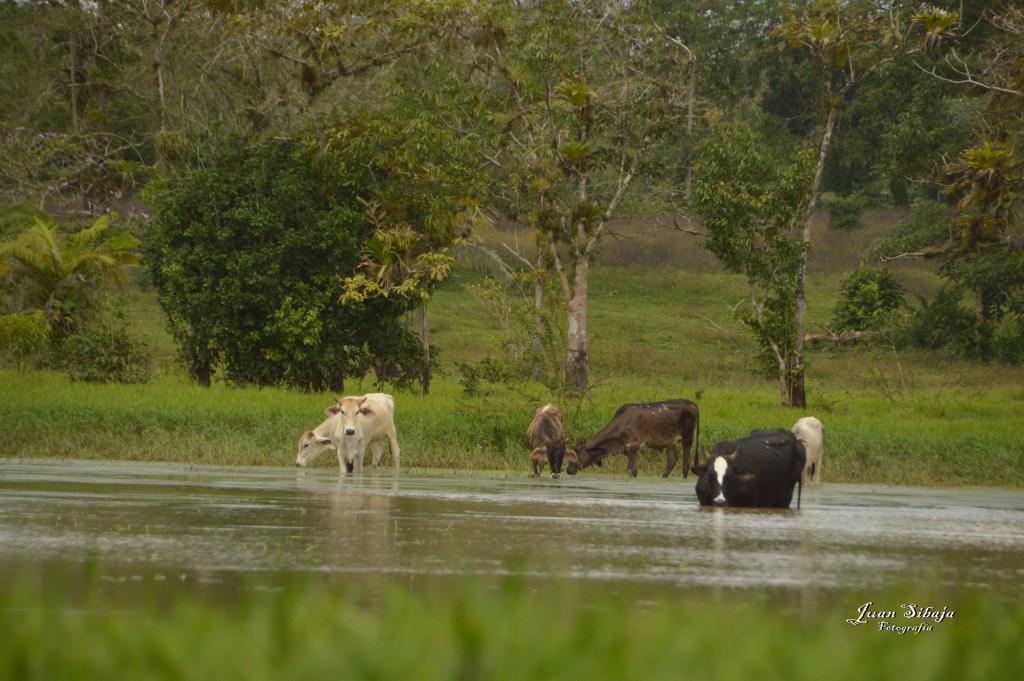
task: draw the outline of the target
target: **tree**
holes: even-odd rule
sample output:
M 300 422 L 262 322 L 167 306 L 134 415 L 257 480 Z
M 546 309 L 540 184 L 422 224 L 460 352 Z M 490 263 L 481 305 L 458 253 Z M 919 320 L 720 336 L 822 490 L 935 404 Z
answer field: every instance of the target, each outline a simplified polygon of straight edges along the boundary
M 372 342 L 383 352 L 405 341 L 400 329 L 392 329 L 391 337 L 381 338 L 375 330 L 404 314 L 408 306 L 401 301 L 379 301 L 373 305 L 342 304 L 343 279 L 356 271 L 360 241 L 368 235 L 367 213 L 350 183 L 320 157 L 316 147 L 285 140 L 250 143 L 246 138 L 230 137 L 217 149 L 208 168 L 195 170 L 151 195 L 158 208 L 157 218 L 144 234 L 145 255 L 162 305 L 192 376 L 202 385 L 209 385 L 215 370 L 221 367 L 228 382 L 261 385 L 284 384 L 309 390 L 342 389 L 344 377 L 365 373 L 374 355 Z
M 748 125 L 722 122 L 700 146 L 692 203 L 709 235 L 703 245 L 718 257 L 728 270 L 745 275 L 749 288 L 749 307 L 738 307 L 737 315 L 750 330 L 760 346 L 767 370 L 775 375 L 779 383 L 781 402 L 784 406 L 803 406 L 803 369 L 796 294 L 799 274 L 807 246 L 797 227 L 814 171 L 812 152 L 808 146 L 788 156 L 773 150 L 753 133 Z
M 540 259 L 536 268 L 539 292 L 550 270 L 558 277 L 566 310 L 567 342 L 565 383 L 581 391 L 589 387 L 589 343 L 587 327 L 590 267 L 613 218 L 634 182 L 659 178 L 660 169 L 651 163 L 656 144 L 686 118 L 685 76 L 692 57 L 684 43 L 660 30 L 647 4 L 549 2 L 525 5 L 498 2 L 478 32 L 479 57 L 472 66 L 484 77 L 484 109 L 492 126 L 489 156 L 500 195 L 492 198 L 507 213 L 528 223 L 536 233 Z
M 1009 6 L 982 14 L 977 25 L 984 38 L 980 40 L 964 35 L 958 12 L 931 7 L 916 14 L 913 19 L 921 34 L 920 43 L 931 63 L 917 65 L 936 80 L 977 98 L 972 132 L 975 138 L 942 164 L 934 179 L 943 189 L 952 206 L 928 201 L 917 205 L 914 216 L 902 224 L 893 236 L 876 245 L 874 250 L 884 258 L 911 257 L 935 258 L 941 262 L 940 271 L 950 282 L 971 292 L 974 299 L 973 351 L 981 355 L 988 355 L 996 324 L 1009 314 L 1021 327 L 1021 299 L 1024 294 L 1024 257 L 1020 248 L 1024 187 L 1024 163 L 1018 150 L 1024 138 L 1024 90 L 1021 86 L 1019 66 L 1024 58 L 1024 11 Z
M 17 208 L 3 211 L 8 215 L 26 218 L 22 229 L 0 242 L 0 280 L 11 282 L 7 308 L 13 314 L 41 311 L 47 323 L 49 340 L 58 345 L 82 328 L 99 313 L 99 293 L 104 286 L 123 283 L 127 279 L 128 267 L 138 263 L 138 242 L 131 233 L 112 224 L 110 215 L 102 216 L 83 228 L 77 229 L 71 225 L 58 223 L 44 212 Z
M 775 29 L 775 34 L 785 39 L 791 48 L 807 50 L 819 73 L 821 112 L 823 119 L 814 176 L 804 200 L 803 235 L 805 246 L 797 272 L 795 295 L 797 332 L 792 371 L 792 406 L 806 407 L 803 342 L 807 306 L 805 288 L 807 257 L 811 240 L 811 225 L 831 144 L 839 109 L 856 85 L 898 54 L 903 33 L 898 10 L 882 0 L 813 0 L 809 4 L 789 8 L 791 16 Z

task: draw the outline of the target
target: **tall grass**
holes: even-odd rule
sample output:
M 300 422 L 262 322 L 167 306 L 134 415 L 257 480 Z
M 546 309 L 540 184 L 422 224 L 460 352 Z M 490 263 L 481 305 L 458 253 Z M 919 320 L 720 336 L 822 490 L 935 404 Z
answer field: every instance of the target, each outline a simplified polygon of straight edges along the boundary
M 1 456 L 163 461 L 244 466 L 293 464 L 298 435 L 317 425 L 334 397 L 270 389 L 201 388 L 171 378 L 136 387 L 71 383 L 61 375 L 41 372 L 20 373 L 0 371 L 0 452 Z M 821 389 L 825 396 L 814 411 L 826 425 L 825 481 L 931 485 L 990 485 L 1024 488 L 1024 421 L 1020 417 L 1024 388 L 1010 386 L 906 392 L 893 401 L 869 389 Z M 477 398 L 465 398 L 456 382 L 437 381 L 430 395 L 396 392 L 396 419 L 404 469 L 492 470 L 525 476 L 529 470 L 525 431 L 536 405 L 557 397 L 534 385 L 527 392 L 498 389 Z M 699 400 L 701 415 L 699 438 L 703 448 L 762 427 L 791 426 L 799 414 L 778 406 L 770 385 L 706 387 Z M 690 391 L 640 380 L 621 380 L 599 387 L 578 401 L 561 401 L 569 441 L 574 442 L 598 431 L 622 402 L 695 395 Z M 664 466 L 663 454 L 645 450 L 640 459 L 640 475 L 659 475 Z M 583 475 L 625 475 L 625 457 L 611 457 L 602 469 L 589 469 Z M 334 456 L 326 452 L 313 465 L 325 467 L 337 466 Z M 372 384 L 352 385 L 353 394 L 375 389 Z
M 30 681 L 48 679 L 167 679 L 210 680 L 365 679 L 469 680 L 474 679 L 635 679 L 643 681 L 690 679 L 794 681 L 805 679 L 947 679 L 959 681 L 1024 678 L 1024 648 L 1020 644 L 1024 605 L 981 594 L 931 591 L 918 601 L 904 594 L 873 594 L 877 606 L 897 610 L 906 601 L 953 610 L 956 615 L 916 634 L 880 630 L 877 622 L 854 627 L 846 622 L 866 599 L 860 594 L 838 594 L 825 605 L 797 608 L 745 591 L 716 597 L 698 591 L 684 601 L 640 604 L 628 588 L 586 593 L 567 581 L 538 586 L 513 578 L 492 584 L 470 581 L 450 589 L 419 592 L 395 588 L 369 607 L 340 587 L 308 579 L 250 589 L 230 604 L 190 597 L 159 605 L 156 599 L 126 607 L 94 587 L 84 597 L 69 599 L 57 588 L 27 581 L 0 589 L 0 667 L 8 678 Z

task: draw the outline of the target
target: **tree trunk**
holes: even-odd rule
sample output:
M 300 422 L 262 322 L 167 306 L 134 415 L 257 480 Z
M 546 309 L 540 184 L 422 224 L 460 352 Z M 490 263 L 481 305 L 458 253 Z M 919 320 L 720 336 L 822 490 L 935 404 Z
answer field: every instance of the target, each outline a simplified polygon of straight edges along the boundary
M 804 378 L 805 369 L 804 352 L 804 335 L 807 306 L 805 291 L 806 270 L 811 240 L 811 228 L 825 164 L 833 132 L 838 106 L 833 102 L 829 107 L 814 176 L 808 199 L 802 234 L 805 249 L 801 256 L 797 274 L 795 297 L 796 309 L 796 340 L 793 354 L 792 367 L 787 374 L 788 391 L 790 396 L 789 406 L 802 409 L 806 407 L 806 394 Z
M 423 364 L 422 385 L 423 395 L 428 395 L 430 390 L 431 373 L 430 368 L 429 320 L 428 311 L 428 302 L 424 300 L 422 306 L 422 319 L 421 336 L 423 352 L 422 360 Z
M 692 195 L 693 163 L 693 157 L 694 143 L 693 136 L 697 70 L 691 63 L 688 76 L 687 89 L 687 124 L 686 122 L 688 151 L 687 152 L 687 167 L 685 183 L 685 197 L 688 203 Z
M 589 389 L 589 371 L 587 327 L 588 286 L 589 260 L 584 254 L 575 265 L 575 274 L 571 297 L 568 302 L 567 311 L 568 333 L 566 373 L 566 385 L 582 391 Z
M 988 321 L 988 314 L 987 307 L 985 303 L 985 291 L 983 286 L 979 286 L 975 293 L 974 341 L 977 347 L 981 347 L 984 342 L 985 336 L 985 327 Z
M 535 274 L 534 323 L 534 335 L 533 339 L 534 355 L 532 370 L 532 380 L 539 383 L 542 379 L 542 364 L 541 359 L 542 349 L 543 321 L 542 317 L 544 285 L 543 269 L 543 249 L 539 244 Z
M 81 132 L 80 127 L 80 84 L 78 80 L 78 73 L 80 69 L 81 53 L 80 37 L 78 31 L 73 29 L 70 36 L 70 90 L 72 121 L 73 131 L 77 134 Z
M 806 408 L 805 372 L 801 369 L 800 373 L 787 374 L 786 379 L 786 388 L 788 399 L 788 403 L 784 401 L 783 406 L 802 409 Z
M 166 132 L 166 110 L 163 57 L 163 42 L 169 28 L 169 23 L 162 33 L 159 28 L 158 20 L 153 20 L 152 26 L 153 30 L 152 37 L 154 41 L 153 70 L 154 87 L 156 92 L 157 100 L 158 128 L 161 133 Z

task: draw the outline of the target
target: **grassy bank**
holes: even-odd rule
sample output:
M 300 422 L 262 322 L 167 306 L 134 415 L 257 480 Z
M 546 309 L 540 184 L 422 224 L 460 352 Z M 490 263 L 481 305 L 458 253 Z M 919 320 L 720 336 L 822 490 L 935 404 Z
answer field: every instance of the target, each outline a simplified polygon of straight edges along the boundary
M 70 599 L 60 588 L 29 581 L 0 589 L 0 667 L 15 679 L 247 679 L 462 679 L 667 679 L 770 680 L 833 679 L 955 679 L 959 681 L 1023 678 L 1024 650 L 1020 645 L 1024 606 L 984 594 L 931 590 L 912 596 L 905 592 L 871 595 L 878 607 L 898 611 L 894 625 L 928 625 L 918 633 L 881 630 L 879 621 L 857 626 L 847 624 L 867 598 L 844 594 L 825 605 L 797 608 L 741 592 L 716 599 L 697 592 L 684 602 L 639 606 L 628 590 L 608 592 L 596 602 L 564 582 L 531 589 L 515 578 L 496 584 L 466 583 L 444 592 L 391 591 L 370 609 L 339 588 L 308 579 L 270 589 L 250 590 L 230 604 L 189 597 L 158 605 L 155 600 L 128 607 L 103 597 L 99 586 Z M 954 611 L 951 619 L 904 619 L 903 602 Z
M 684 397 L 698 401 L 702 415 L 700 437 L 703 446 L 744 435 L 754 428 L 789 426 L 804 413 L 780 408 L 776 385 L 759 375 L 753 342 L 730 311 L 746 294 L 743 278 L 723 273 L 712 258 L 689 237 L 649 222 L 616 226 L 625 238 L 607 243 L 592 270 L 589 327 L 592 389 L 582 398 L 567 401 L 537 383 L 508 388 L 484 385 L 481 395 L 467 398 L 459 384 L 458 364 L 500 355 L 501 324 L 470 291 L 485 275 L 471 263 L 463 263 L 431 302 L 431 340 L 440 350 L 441 367 L 430 396 L 398 391 L 396 417 L 405 468 L 494 470 L 525 475 L 528 470 L 525 431 L 535 407 L 552 400 L 565 412 L 568 439 L 573 442 L 597 432 L 621 403 Z M 825 481 L 931 485 L 993 485 L 1024 488 L 1024 368 L 968 361 L 940 352 L 897 350 L 888 344 L 865 344 L 840 348 L 813 347 L 808 354 L 808 411 L 826 424 Z M 291 465 L 300 433 L 317 425 L 334 396 L 302 394 L 283 390 L 232 389 L 218 384 L 208 391 L 187 383 L 173 363 L 174 351 L 152 291 L 140 285 L 128 292 L 134 335 L 148 344 L 157 362 L 156 380 L 146 386 L 73 385 L 57 373 L 0 371 L 0 455 L 148 460 L 237 465 Z M 809 330 L 827 325 L 838 296 L 838 274 L 855 268 L 865 247 L 892 227 L 896 216 L 874 212 L 866 229 L 848 236 L 830 233 L 817 223 L 808 282 Z M 917 264 L 901 264 L 895 273 L 910 294 L 929 294 L 939 283 L 931 269 Z M 529 234 L 498 230 L 482 236 L 498 251 L 500 243 L 528 249 Z M 658 475 L 665 464 L 661 453 L 641 453 L 641 475 Z M 613 457 L 599 474 L 625 475 L 625 457 Z M 347 382 L 348 394 L 377 390 L 371 382 Z M 336 466 L 332 455 L 322 455 L 315 465 Z
M 0 456 L 166 461 L 230 465 L 292 465 L 299 434 L 321 422 L 323 408 L 332 402 L 330 394 L 312 395 L 280 390 L 233 389 L 218 385 L 206 390 L 169 377 L 141 387 L 72 383 L 58 373 L 2 371 L 0 375 Z M 836 391 L 815 412 L 827 427 L 825 481 L 929 485 L 989 485 L 1024 488 L 1024 421 L 1021 417 L 1024 387 L 994 385 L 907 392 L 894 402 L 870 390 Z M 494 470 L 526 475 L 529 470 L 525 431 L 536 404 L 553 397 L 538 387 L 536 395 L 499 391 L 483 397 L 467 398 L 455 382 L 438 381 L 430 396 L 397 392 L 396 420 L 405 470 L 423 469 Z M 743 434 L 756 427 L 790 426 L 799 414 L 778 407 L 769 386 L 706 388 L 700 400 L 702 446 Z M 582 401 L 562 404 L 571 441 L 596 432 L 622 402 L 694 394 L 640 381 L 621 380 L 614 386 L 598 386 Z M 643 452 L 640 463 L 641 475 L 660 475 L 665 458 L 658 452 Z M 603 469 L 587 470 L 586 475 L 625 475 L 625 457 L 613 457 Z M 337 466 L 329 452 L 314 462 L 314 466 Z M 374 389 L 371 385 L 351 386 L 354 393 Z

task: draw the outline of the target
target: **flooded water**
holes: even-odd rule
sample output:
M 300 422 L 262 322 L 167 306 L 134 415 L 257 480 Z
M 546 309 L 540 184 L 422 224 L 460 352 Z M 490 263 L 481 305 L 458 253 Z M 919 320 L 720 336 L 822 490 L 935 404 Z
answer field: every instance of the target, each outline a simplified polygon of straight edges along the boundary
M 827 593 L 835 589 L 869 590 L 927 579 L 995 592 L 1016 599 L 1024 597 L 1024 492 L 986 489 L 947 490 L 830 484 L 804 493 L 801 510 L 699 509 L 691 480 L 634 480 L 582 475 L 565 479 L 379 472 L 344 479 L 330 469 L 192 467 L 184 465 L 0 459 L 0 577 L 29 569 L 72 569 L 90 562 L 109 583 L 157 583 L 168 589 L 219 589 L 254 576 L 273 580 L 297 573 L 314 573 L 374 594 L 391 584 L 419 585 L 468 576 L 523 575 L 530 579 L 569 578 L 604 589 L 627 586 L 656 601 L 698 588 Z

